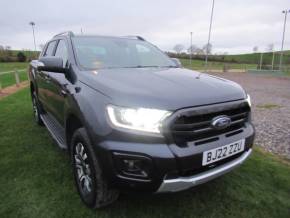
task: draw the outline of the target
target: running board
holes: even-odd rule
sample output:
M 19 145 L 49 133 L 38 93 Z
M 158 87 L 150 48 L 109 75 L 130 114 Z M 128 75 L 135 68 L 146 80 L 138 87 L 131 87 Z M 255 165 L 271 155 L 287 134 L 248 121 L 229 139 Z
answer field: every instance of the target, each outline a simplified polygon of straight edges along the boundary
M 63 127 L 59 124 L 57 120 L 55 120 L 52 116 L 47 113 L 40 115 L 43 122 L 52 136 L 55 141 L 56 141 L 60 148 L 64 149 L 68 149 L 67 148 L 65 137 L 65 132 Z

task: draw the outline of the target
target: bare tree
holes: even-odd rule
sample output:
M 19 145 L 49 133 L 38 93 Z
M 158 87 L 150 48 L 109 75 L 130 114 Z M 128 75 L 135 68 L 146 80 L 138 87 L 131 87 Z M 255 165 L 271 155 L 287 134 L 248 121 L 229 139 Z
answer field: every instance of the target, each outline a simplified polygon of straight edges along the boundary
M 197 48 L 196 50 L 196 54 L 199 55 L 204 55 L 204 50 L 200 48 Z
M 185 47 L 181 44 L 176 44 L 173 49 L 175 50 L 173 51 L 177 51 L 175 52 L 179 54 L 184 48 Z
M 5 61 L 9 61 L 11 59 L 12 55 L 11 47 L 9 46 L 0 45 L 0 59 Z
M 39 44 L 39 47 L 41 51 L 42 51 L 45 45 L 43 44 Z
M 212 44 L 210 43 L 206 44 L 205 44 L 202 49 L 203 49 L 204 53 L 207 54 L 211 54 L 212 52 Z
M 4 50 L 7 57 L 11 57 L 12 55 L 11 46 L 5 46 Z
M 188 53 L 191 54 L 189 53 L 194 54 L 195 54 L 198 48 L 196 45 L 194 45 L 190 46 L 187 50 Z
M 258 51 L 258 46 L 254 46 L 253 49 L 253 53 L 257 53 Z

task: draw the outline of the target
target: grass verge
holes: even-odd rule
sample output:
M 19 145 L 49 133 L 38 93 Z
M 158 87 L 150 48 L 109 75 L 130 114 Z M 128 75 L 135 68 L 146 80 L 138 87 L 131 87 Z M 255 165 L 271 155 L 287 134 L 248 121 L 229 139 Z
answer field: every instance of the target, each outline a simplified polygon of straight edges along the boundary
M 257 105 L 258 108 L 267 109 L 272 109 L 279 108 L 282 106 L 275 104 L 264 104 L 260 105 Z
M 115 204 L 103 210 L 95 211 L 86 208 L 79 199 L 74 186 L 68 155 L 56 146 L 45 128 L 37 126 L 33 121 L 29 92 L 27 88 L 0 101 L 0 176 L 0 217 L 71 217 L 95 217 L 99 218 L 112 217 L 148 217 L 152 218 L 159 217 L 213 217 L 217 218 L 234 217 L 256 217 L 271 218 L 275 217 L 284 218 L 289 217 L 290 211 L 290 165 L 284 163 L 276 157 L 256 149 L 254 153 L 244 165 L 223 177 L 193 189 L 181 193 L 160 195 L 123 194 Z

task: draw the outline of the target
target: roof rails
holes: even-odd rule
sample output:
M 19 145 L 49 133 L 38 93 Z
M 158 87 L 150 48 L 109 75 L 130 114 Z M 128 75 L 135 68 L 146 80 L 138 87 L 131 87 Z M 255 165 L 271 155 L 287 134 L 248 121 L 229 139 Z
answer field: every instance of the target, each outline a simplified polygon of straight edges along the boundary
M 74 36 L 74 33 L 71 31 L 64 31 L 66 32 L 62 32 L 58 34 L 54 35 L 54 37 L 61 36 L 65 36 L 66 35 L 72 37 L 70 36 Z
M 130 36 L 125 36 L 125 38 L 135 39 L 143 41 L 146 41 L 143 37 L 139 36 L 129 35 Z

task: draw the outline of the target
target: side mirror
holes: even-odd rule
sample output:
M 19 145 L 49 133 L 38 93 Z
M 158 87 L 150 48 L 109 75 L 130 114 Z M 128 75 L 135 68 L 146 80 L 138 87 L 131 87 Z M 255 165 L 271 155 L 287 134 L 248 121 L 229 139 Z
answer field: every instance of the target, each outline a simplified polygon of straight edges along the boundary
M 37 68 L 38 70 L 45 71 L 60 73 L 66 73 L 66 71 L 67 69 L 63 67 L 63 62 L 62 58 L 56 57 L 42 57 L 38 60 L 44 65 L 39 65 Z
M 171 58 L 171 59 L 176 65 L 176 66 L 181 68 L 182 67 L 183 67 L 179 59 L 175 58 Z

